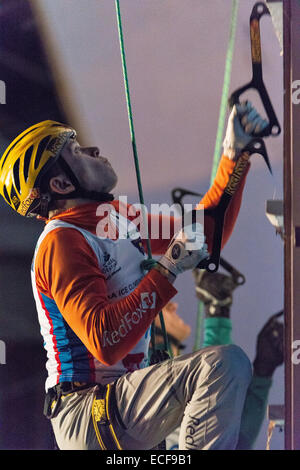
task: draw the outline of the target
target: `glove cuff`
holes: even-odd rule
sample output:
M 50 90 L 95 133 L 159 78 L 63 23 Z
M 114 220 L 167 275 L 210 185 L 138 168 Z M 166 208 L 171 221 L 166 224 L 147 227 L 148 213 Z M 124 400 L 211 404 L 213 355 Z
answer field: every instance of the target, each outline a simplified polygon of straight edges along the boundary
M 177 276 L 179 272 L 175 264 L 171 262 L 168 258 L 164 256 L 158 262 L 157 260 L 157 264 L 161 266 L 165 269 L 172 275 L 176 277 L 178 277 Z
M 236 150 L 231 148 L 228 148 L 224 147 L 223 150 L 223 154 L 231 160 L 234 160 L 236 157 Z
M 229 318 L 230 316 L 230 307 L 228 306 L 221 306 L 217 304 L 215 305 L 212 303 L 210 303 L 205 305 L 205 317 L 208 318 Z
M 154 268 L 155 269 L 160 272 L 163 276 L 167 278 L 169 282 L 173 284 L 176 279 L 176 275 L 172 273 L 166 267 L 161 264 L 157 262 Z

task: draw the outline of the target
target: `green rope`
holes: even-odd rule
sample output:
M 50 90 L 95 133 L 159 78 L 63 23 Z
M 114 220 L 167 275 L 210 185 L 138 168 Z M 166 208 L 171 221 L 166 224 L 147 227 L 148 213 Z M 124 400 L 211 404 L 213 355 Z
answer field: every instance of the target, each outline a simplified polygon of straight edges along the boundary
M 233 52 L 234 52 L 235 36 L 238 12 L 239 0 L 232 0 L 232 5 L 230 29 L 229 39 L 226 57 L 223 85 L 219 115 L 217 131 L 211 175 L 210 184 L 211 186 L 215 178 L 221 154 L 222 145 L 228 101 L 231 75 Z M 204 307 L 201 301 L 199 301 L 196 330 L 196 337 L 194 345 L 194 351 L 198 350 L 201 346 L 201 330 L 203 329 L 204 315 Z
M 197 318 L 196 331 L 194 344 L 193 351 L 198 351 L 202 343 L 202 337 L 201 337 L 203 330 L 203 326 L 204 318 L 203 314 L 204 310 L 204 306 L 203 302 L 199 301 L 198 302 L 198 307 Z
M 232 65 L 232 61 L 234 49 L 235 38 L 237 19 L 238 12 L 239 0 L 232 0 L 232 8 L 229 40 L 226 58 L 224 75 L 223 86 L 219 116 L 216 139 L 215 146 L 211 176 L 211 184 L 213 183 L 217 170 L 221 154 L 221 152 L 223 137 L 228 100 Z
M 148 222 L 145 210 L 144 199 L 141 178 L 141 174 L 139 166 L 139 162 L 134 129 L 133 118 L 129 88 L 128 76 L 126 62 L 123 33 L 119 0 L 115 0 L 120 48 L 121 56 L 126 99 L 128 116 L 132 147 L 134 159 L 136 174 L 140 203 L 142 207 L 142 213 L 144 225 L 146 229 L 146 239 L 148 256 L 148 260 L 142 263 L 142 268 L 146 270 L 151 268 L 156 263 L 152 258 L 152 253 L 148 230 Z M 162 313 L 160 312 L 159 316 L 164 337 L 165 347 L 172 358 L 172 352 L 168 340 Z M 155 349 L 155 327 L 153 323 L 151 330 L 151 338 L 154 351 Z
M 128 77 L 125 52 L 120 9 L 119 0 L 115 0 L 116 5 L 118 28 L 122 65 L 126 98 L 128 116 L 131 139 L 133 153 L 135 166 L 138 189 L 140 201 L 142 208 L 143 217 L 144 225 L 147 231 L 147 247 L 149 258 L 152 257 L 150 241 L 148 235 L 148 227 L 147 220 L 144 208 L 144 200 L 139 163 L 135 135 L 133 120 L 133 116 L 130 97 Z

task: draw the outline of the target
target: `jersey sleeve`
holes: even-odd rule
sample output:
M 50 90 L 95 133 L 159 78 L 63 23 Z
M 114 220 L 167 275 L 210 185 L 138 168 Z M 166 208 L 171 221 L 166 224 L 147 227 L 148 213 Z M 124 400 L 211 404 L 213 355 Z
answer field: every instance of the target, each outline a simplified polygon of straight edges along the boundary
M 94 357 L 106 365 L 112 365 L 124 358 L 145 333 L 155 317 L 163 307 L 177 292 L 165 277 L 156 270 L 151 270 L 130 295 L 113 303 L 109 302 L 106 281 L 94 252 L 83 236 L 78 230 L 64 227 L 55 229 L 48 234 L 42 242 L 36 257 L 35 267 L 36 283 L 38 291 L 53 299 L 65 320 Z M 148 307 L 141 303 L 141 293 L 154 294 L 155 302 Z M 125 320 L 127 325 L 126 334 L 122 335 L 118 333 Z
M 148 225 L 149 235 L 151 242 L 151 248 L 154 254 L 162 254 L 166 251 L 172 237 L 181 227 L 181 219 L 162 215 L 148 214 Z M 197 210 L 210 209 L 216 207 L 218 204 L 235 166 L 235 162 L 223 155 L 220 160 L 216 176 L 212 185 L 196 207 Z M 249 170 L 250 162 L 241 180 L 239 187 L 233 196 L 226 213 L 224 223 L 222 244 L 222 248 L 224 247 L 231 235 L 235 225 L 241 205 L 243 192 L 246 180 L 246 176 Z M 209 252 L 211 252 L 214 232 L 214 221 L 212 217 L 204 214 L 204 231 Z M 143 239 L 144 248 L 147 249 L 146 241 Z
M 214 182 L 211 187 L 204 196 L 197 207 L 197 209 L 201 209 L 202 205 L 203 205 L 205 209 L 210 209 L 217 206 L 232 174 L 236 163 L 223 155 L 220 161 Z M 222 249 L 229 239 L 233 231 L 241 206 L 243 193 L 246 181 L 246 177 L 250 168 L 250 163 L 248 163 L 246 170 L 235 193 L 232 198 L 226 212 L 224 222 L 222 244 Z M 214 229 L 214 219 L 210 216 L 205 216 L 204 221 L 204 229 L 208 246 L 208 251 L 211 253 Z

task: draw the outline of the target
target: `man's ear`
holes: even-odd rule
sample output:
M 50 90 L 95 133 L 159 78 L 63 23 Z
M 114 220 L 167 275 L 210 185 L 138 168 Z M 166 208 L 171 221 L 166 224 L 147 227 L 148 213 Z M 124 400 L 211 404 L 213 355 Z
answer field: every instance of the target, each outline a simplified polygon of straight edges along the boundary
M 49 184 L 50 189 L 55 193 L 62 194 L 68 194 L 74 191 L 75 189 L 74 185 L 71 182 L 66 176 L 61 174 L 53 177 L 50 179 Z

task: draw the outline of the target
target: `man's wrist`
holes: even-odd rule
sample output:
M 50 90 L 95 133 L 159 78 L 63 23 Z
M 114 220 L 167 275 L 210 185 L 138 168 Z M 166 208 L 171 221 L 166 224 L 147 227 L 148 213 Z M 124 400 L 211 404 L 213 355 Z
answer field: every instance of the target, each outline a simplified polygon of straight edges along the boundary
M 272 377 L 276 368 L 277 367 L 272 364 L 270 364 L 264 361 L 261 361 L 256 358 L 253 362 L 253 374 L 260 377 L 268 377 L 268 378 Z
M 205 304 L 205 314 L 206 318 L 221 317 L 226 318 L 230 318 L 230 307 L 228 306 L 224 306 L 210 302 L 210 303 Z
M 158 262 L 154 267 L 153 269 L 155 269 L 160 272 L 163 276 L 167 278 L 169 282 L 173 284 L 176 279 L 176 276 L 172 273 L 166 268 L 160 264 Z

